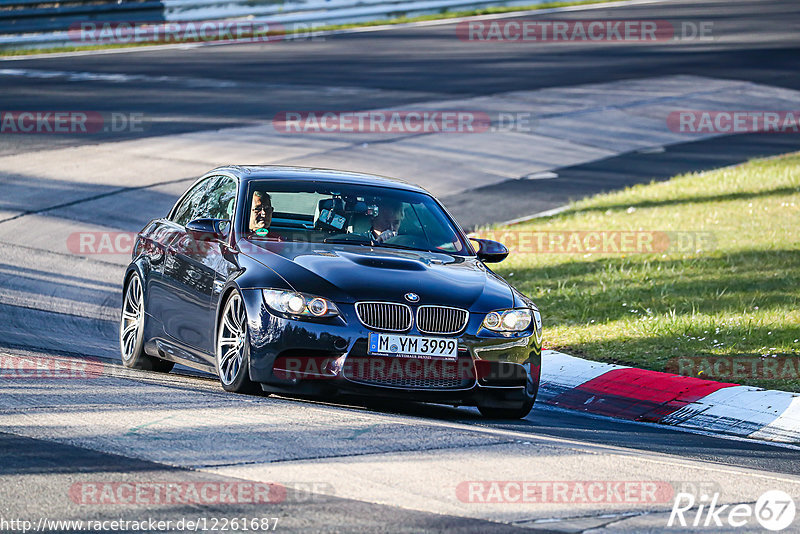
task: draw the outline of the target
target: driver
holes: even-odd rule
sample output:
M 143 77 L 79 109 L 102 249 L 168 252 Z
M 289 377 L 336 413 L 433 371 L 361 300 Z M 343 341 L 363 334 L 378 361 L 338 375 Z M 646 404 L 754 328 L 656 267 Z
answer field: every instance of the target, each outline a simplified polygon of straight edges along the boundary
M 271 203 L 271 198 L 269 194 L 263 191 L 256 190 L 253 194 L 251 206 L 251 210 L 249 228 L 250 232 L 254 233 L 259 236 L 264 236 L 268 235 L 274 209 Z
M 375 242 L 381 243 L 398 235 L 398 229 L 404 214 L 401 202 L 390 199 L 382 199 L 377 203 L 378 213 L 373 218 L 371 228 L 369 235 Z

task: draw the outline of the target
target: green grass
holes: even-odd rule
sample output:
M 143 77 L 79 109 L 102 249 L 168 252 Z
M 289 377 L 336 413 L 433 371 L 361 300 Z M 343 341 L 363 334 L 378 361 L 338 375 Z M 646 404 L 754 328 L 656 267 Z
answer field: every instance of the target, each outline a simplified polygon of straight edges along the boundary
M 151 46 L 157 45 L 159 43 L 128 43 L 124 44 L 102 45 L 76 46 L 71 46 L 44 48 L 26 49 L 16 49 L 0 48 L 0 57 L 5 56 L 9 57 L 14 56 L 24 56 L 38 54 L 50 54 L 81 51 L 102 50 L 114 49 L 133 48 Z
M 541 309 L 545 326 L 545 347 L 595 359 L 661 371 L 672 369 L 668 362 L 677 357 L 741 356 L 747 358 L 767 358 L 780 353 L 800 359 L 800 152 L 773 159 L 757 160 L 735 167 L 675 177 L 669 181 L 633 187 L 617 193 L 601 195 L 575 203 L 559 215 L 515 226 L 511 229 L 523 231 L 624 230 L 649 230 L 675 232 L 708 232 L 714 243 L 705 250 L 684 252 L 673 250 L 652 254 L 516 254 L 498 266 L 497 271 L 534 300 Z M 745 379 L 729 380 L 763 387 L 800 391 L 799 378 L 776 380 Z
M 523 11 L 616 2 L 625 0 L 577 0 L 573 1 L 556 1 L 526 6 L 502 6 L 460 11 L 444 11 L 440 13 L 410 17 L 402 16 L 372 21 L 357 23 L 318 26 L 313 27 L 313 32 L 328 31 L 377 26 L 446 19 L 491 14 L 507 13 Z M 165 43 L 147 42 L 145 43 L 129 43 L 77 46 L 73 46 L 25 49 L 0 48 L 0 56 L 20 56 L 36 54 L 59 53 L 79 51 L 100 50 L 153 46 Z M 293 31 L 289 28 L 287 34 L 308 32 L 308 29 L 300 29 Z

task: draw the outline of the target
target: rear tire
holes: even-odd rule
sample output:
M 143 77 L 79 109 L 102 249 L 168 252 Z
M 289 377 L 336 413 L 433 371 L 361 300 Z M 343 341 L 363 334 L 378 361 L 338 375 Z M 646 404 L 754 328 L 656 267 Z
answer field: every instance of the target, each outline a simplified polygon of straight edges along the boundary
M 171 371 L 175 363 L 145 354 L 143 337 L 145 316 L 142 283 L 138 273 L 134 273 L 128 281 L 124 289 L 124 296 L 120 326 L 120 348 L 123 365 L 128 368 L 153 371 L 167 373 Z
M 224 390 L 231 392 L 246 394 L 257 394 L 261 392 L 260 385 L 250 380 L 249 373 L 249 360 L 250 348 L 245 307 L 241 295 L 237 292 L 233 292 L 226 300 L 217 330 L 216 339 L 216 366 L 220 382 Z
M 533 408 L 534 403 L 534 399 L 524 401 L 524 402 L 519 408 L 498 408 L 478 406 L 478 409 L 485 418 L 494 419 L 521 419 L 527 416 Z

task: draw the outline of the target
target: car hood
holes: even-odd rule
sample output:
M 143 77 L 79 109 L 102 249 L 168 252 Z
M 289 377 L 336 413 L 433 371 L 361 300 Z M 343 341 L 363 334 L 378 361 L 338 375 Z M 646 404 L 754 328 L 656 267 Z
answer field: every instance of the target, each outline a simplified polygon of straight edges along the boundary
M 509 285 L 474 257 L 453 256 L 441 253 L 348 245 L 334 245 L 248 241 L 247 255 L 277 273 L 295 290 L 326 297 L 338 302 L 349 302 L 371 300 L 405 302 L 404 296 L 411 291 L 420 296 L 418 304 L 435 304 L 459 307 L 485 312 L 514 305 L 514 297 Z

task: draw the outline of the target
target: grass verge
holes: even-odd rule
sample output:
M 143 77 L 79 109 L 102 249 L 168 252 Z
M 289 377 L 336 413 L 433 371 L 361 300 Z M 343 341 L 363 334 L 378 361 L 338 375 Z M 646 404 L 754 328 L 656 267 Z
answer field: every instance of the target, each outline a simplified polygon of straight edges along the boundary
M 573 1 L 556 1 L 524 6 L 501 6 L 459 11 L 444 11 L 440 13 L 408 17 L 404 16 L 365 22 L 316 26 L 312 27 L 313 32 L 320 32 L 388 25 L 466 17 L 493 14 L 497 14 L 595 4 L 620 2 L 626 0 L 577 0 Z M 79 46 L 72 46 L 26 49 L 0 48 L 0 57 L 7 56 L 21 56 L 39 54 L 131 48 L 136 48 L 169 44 L 162 42 L 145 42 L 141 43 L 127 43 Z M 287 27 L 286 34 L 307 33 L 310 29 L 306 27 L 293 30 Z M 205 40 L 201 42 L 214 42 L 214 40 Z M 186 42 L 171 44 L 188 44 Z M 279 39 L 271 42 L 280 42 Z
M 682 374 L 776 389 L 800 391 L 800 171 L 800 152 L 703 173 L 682 175 L 665 182 L 653 183 L 583 200 L 558 215 L 514 226 L 513 230 L 544 236 L 545 244 L 552 236 L 577 231 L 663 231 L 672 238 L 666 250 L 644 253 L 595 253 L 573 247 L 581 252 L 514 254 L 496 270 L 538 303 L 545 322 L 545 347 L 594 359 L 655 370 L 676 372 L 676 363 L 685 362 Z

